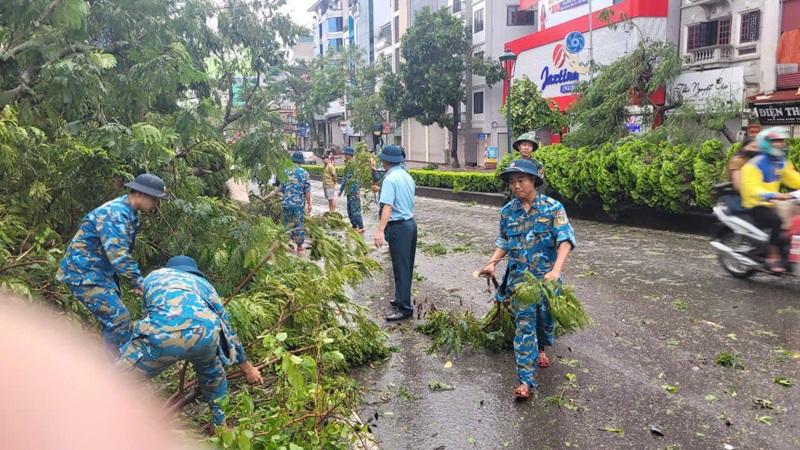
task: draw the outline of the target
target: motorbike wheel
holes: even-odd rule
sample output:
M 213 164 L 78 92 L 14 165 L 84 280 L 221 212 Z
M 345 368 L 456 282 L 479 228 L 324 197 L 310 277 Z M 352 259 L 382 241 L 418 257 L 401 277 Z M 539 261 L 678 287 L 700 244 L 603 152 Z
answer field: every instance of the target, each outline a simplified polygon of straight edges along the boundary
M 736 260 L 736 259 L 724 254 L 720 254 L 718 258 L 724 269 L 734 277 L 740 279 L 746 279 L 757 273 L 756 269 L 744 266 Z M 749 245 L 742 236 L 738 235 L 727 228 L 722 234 L 718 236 L 718 241 L 734 250 L 743 246 Z

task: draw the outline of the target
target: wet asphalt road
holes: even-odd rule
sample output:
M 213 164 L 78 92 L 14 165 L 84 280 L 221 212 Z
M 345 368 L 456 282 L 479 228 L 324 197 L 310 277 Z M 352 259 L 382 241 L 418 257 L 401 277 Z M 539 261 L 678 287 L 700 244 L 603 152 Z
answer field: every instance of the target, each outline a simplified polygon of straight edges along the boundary
M 554 364 L 537 372 L 538 389 L 528 402 L 514 402 L 511 392 L 517 384 L 512 350 L 495 353 L 465 351 L 460 355 L 428 354 L 429 339 L 414 329 L 422 320 L 389 325 L 381 318 L 390 312 L 388 301 L 393 295 L 389 258 L 385 248 L 374 253 L 387 270 L 356 289 L 354 300 L 371 308 L 375 319 L 389 334 L 388 344 L 398 349 L 389 360 L 353 372 L 364 387 L 365 404 L 358 410 L 363 418 L 375 417 L 373 431 L 382 449 L 446 450 L 455 449 L 545 449 L 568 448 L 597 449 L 800 449 L 800 280 L 759 275 L 748 281 L 734 280 L 722 270 L 704 237 L 573 220 L 579 245 L 570 256 L 563 276 L 597 323 L 587 330 L 559 337 L 548 353 Z M 485 282 L 471 276 L 490 259 L 500 209 L 417 197 L 416 217 L 419 227 L 415 297 L 420 312 L 435 304 L 438 308 L 473 311 L 480 317 L 492 307 Z M 369 242 L 375 230 L 377 215 L 374 209 L 364 213 Z M 722 367 L 715 363 L 720 354 L 731 355 L 741 368 Z M 427 386 L 432 380 L 456 386 L 454 391 L 432 392 Z M 315 215 L 325 202 L 318 182 L 314 186 Z M 438 243 L 448 251 L 443 255 L 426 255 L 423 250 Z M 794 386 L 785 387 L 774 380 L 786 377 Z M 661 437 L 648 430 L 651 425 L 663 433 Z M 345 202 L 339 201 L 338 210 L 345 213 Z

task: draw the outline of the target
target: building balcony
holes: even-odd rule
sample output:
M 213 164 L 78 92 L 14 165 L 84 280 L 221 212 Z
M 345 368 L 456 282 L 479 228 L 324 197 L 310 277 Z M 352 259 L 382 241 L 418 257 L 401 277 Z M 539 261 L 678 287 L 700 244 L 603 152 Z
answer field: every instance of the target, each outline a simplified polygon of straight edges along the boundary
M 722 67 L 729 65 L 733 61 L 734 51 L 733 46 L 729 45 L 722 45 L 718 46 L 706 47 L 688 51 L 683 58 L 683 63 L 684 67 L 709 67 L 713 66 Z
M 460 15 L 464 13 L 466 5 L 466 1 L 462 1 L 454 0 L 453 5 L 452 5 L 448 8 L 451 13 L 452 14 L 456 14 Z
M 780 90 L 793 89 L 800 88 L 800 65 L 796 64 L 778 64 L 777 71 L 777 89 Z

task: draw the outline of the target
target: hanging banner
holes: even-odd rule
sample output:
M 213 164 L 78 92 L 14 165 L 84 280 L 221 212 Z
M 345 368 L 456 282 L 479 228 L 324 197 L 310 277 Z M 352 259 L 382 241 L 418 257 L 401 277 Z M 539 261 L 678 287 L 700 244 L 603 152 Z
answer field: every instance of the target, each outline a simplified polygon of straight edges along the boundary
M 589 0 L 543 0 L 539 2 L 540 10 L 540 20 L 539 29 L 542 30 L 556 26 L 577 18 L 588 15 L 590 10 L 589 4 Z M 592 0 L 591 5 L 592 12 L 596 12 L 604 8 L 612 6 L 614 2 L 613 0 Z

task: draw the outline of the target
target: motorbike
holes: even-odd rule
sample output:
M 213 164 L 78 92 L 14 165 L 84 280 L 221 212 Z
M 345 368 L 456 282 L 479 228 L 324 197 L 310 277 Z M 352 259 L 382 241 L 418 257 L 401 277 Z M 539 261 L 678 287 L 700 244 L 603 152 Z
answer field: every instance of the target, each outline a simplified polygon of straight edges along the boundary
M 751 216 L 745 212 L 733 212 L 721 199 L 713 208 L 713 213 L 719 221 L 719 229 L 710 245 L 717 251 L 719 261 L 725 270 L 734 277 L 742 279 L 748 278 L 760 272 L 778 276 L 795 276 L 800 275 L 800 264 L 797 257 L 800 252 L 800 236 L 791 237 L 787 236 L 782 245 L 781 251 L 783 255 L 789 255 L 789 266 L 786 272 L 777 273 L 768 269 L 765 262 L 769 238 L 769 234 L 755 225 Z M 729 181 L 712 186 L 719 199 L 727 195 L 738 195 Z M 800 204 L 800 190 L 790 193 L 795 198 L 794 202 Z

